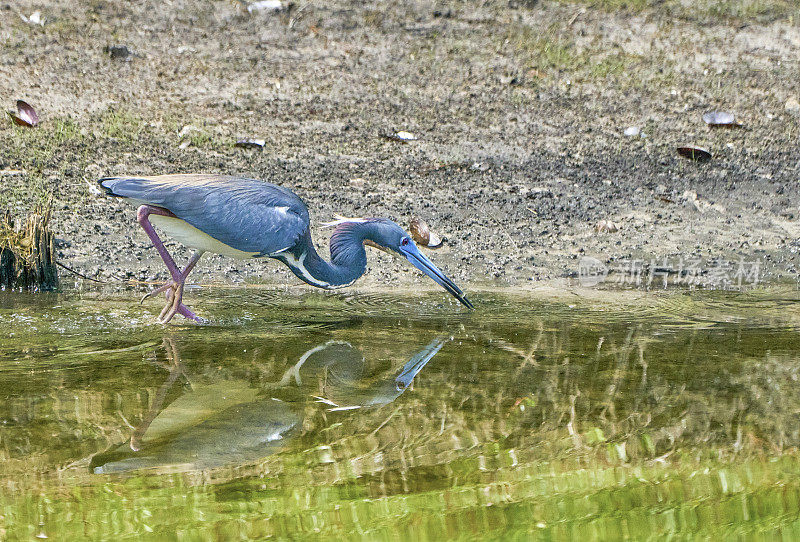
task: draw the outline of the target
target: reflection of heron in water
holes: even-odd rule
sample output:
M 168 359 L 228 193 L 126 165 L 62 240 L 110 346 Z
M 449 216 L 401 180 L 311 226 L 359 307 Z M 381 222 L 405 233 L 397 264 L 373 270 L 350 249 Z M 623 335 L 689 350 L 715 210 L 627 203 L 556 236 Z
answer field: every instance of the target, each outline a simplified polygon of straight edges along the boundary
M 323 347 L 327 350 L 331 348 L 339 348 L 343 355 L 334 357 L 323 386 L 324 396 L 314 397 L 320 402 L 330 405 L 331 411 L 355 409 L 364 407 L 384 405 L 393 401 L 403 393 L 411 384 L 414 378 L 435 354 L 441 349 L 446 341 L 437 337 L 411 358 L 393 378 L 364 382 L 354 370 L 355 367 L 361 368 L 365 364 L 360 352 L 348 343 L 326 343 Z M 287 371 L 282 382 L 288 377 L 294 376 L 300 386 L 299 371 L 305 361 L 302 357 L 295 366 Z M 344 364 L 339 361 L 350 358 L 350 363 Z M 356 356 L 358 360 L 351 360 Z
M 159 467 L 170 470 L 196 470 L 243 463 L 261 458 L 276 452 L 301 421 L 300 408 L 295 404 L 268 397 L 242 380 L 225 380 L 209 384 L 193 384 L 190 391 L 182 395 L 162 409 L 163 402 L 174 383 L 182 376 L 189 380 L 174 343 L 169 337 L 163 341 L 169 360 L 170 375 L 156 394 L 153 404 L 131 436 L 130 442 L 113 447 L 92 457 L 89 468 L 96 473 L 107 473 Z M 394 376 L 371 380 L 363 378 L 365 360 L 360 350 L 345 342 L 331 341 L 307 350 L 273 387 L 286 387 L 294 383 L 301 387 L 303 377 L 322 376 L 324 397 L 316 398 L 338 410 L 384 405 L 391 402 L 401 395 L 431 358 L 439 351 L 446 341 L 438 337 L 420 350 Z M 340 406 L 344 400 L 347 406 Z

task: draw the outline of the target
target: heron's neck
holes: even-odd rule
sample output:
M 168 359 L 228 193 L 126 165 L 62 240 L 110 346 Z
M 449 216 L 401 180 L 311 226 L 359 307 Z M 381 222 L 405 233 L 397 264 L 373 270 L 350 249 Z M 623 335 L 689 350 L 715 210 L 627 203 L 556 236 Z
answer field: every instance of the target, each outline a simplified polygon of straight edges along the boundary
M 351 284 L 365 273 L 367 260 L 363 241 L 372 238 L 373 228 L 369 222 L 348 222 L 338 226 L 331 237 L 330 242 L 331 261 L 325 261 L 316 251 L 309 235 L 291 251 L 280 255 L 280 259 L 286 263 L 297 277 L 311 285 L 323 288 L 336 288 L 346 286 Z

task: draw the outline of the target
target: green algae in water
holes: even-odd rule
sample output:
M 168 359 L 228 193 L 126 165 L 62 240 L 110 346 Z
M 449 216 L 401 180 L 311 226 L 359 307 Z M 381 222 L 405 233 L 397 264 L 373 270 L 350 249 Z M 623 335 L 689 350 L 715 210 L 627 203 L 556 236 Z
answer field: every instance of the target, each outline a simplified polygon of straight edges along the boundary
M 705 293 L 664 295 L 643 306 L 573 305 L 519 297 L 477 296 L 477 312 L 465 313 L 432 297 L 294 295 L 264 289 L 200 295 L 197 308 L 216 317 L 210 326 L 162 326 L 127 296 L 90 295 L 0 296 L 0 520 L 0 538 L 14 540 L 44 535 L 56 539 L 221 539 L 246 538 L 361 539 L 558 539 L 800 537 L 799 372 L 800 336 L 793 308 L 798 292 L 777 290 L 747 294 Z M 410 386 L 388 393 L 403 367 L 421 353 L 430 357 Z M 137 454 L 130 449 L 131 434 L 155 415 Z

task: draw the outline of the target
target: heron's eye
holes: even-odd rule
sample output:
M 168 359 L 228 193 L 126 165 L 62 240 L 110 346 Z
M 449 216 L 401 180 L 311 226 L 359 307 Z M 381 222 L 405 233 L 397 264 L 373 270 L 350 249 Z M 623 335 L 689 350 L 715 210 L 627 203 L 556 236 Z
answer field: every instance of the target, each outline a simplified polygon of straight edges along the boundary
M 409 243 L 409 239 L 406 237 L 401 240 L 401 246 L 407 246 Z

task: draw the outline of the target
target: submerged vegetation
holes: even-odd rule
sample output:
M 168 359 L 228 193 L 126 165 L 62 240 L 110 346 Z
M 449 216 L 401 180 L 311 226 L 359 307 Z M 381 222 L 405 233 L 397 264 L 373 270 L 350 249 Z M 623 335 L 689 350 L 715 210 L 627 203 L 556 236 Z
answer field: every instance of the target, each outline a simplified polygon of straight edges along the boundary
M 291 296 L 270 289 L 201 296 L 220 318 L 210 327 L 164 329 L 139 323 L 140 309 L 114 297 L 58 297 L 58 307 L 45 312 L 19 296 L 6 301 L 0 332 L 12 334 L 0 350 L 0 393 L 4 394 L 0 481 L 0 526 L 11 539 L 32 536 L 104 538 L 136 535 L 156 538 L 279 537 L 377 539 L 452 537 L 509 538 L 537 535 L 564 538 L 797 536 L 800 505 L 800 427 L 796 389 L 800 348 L 797 320 L 783 309 L 797 297 L 791 290 L 754 292 L 745 296 L 719 293 L 693 298 L 671 293 L 647 308 L 616 309 L 610 305 L 578 307 L 517 297 L 479 296 L 481 311 L 466 318 L 443 319 L 432 300 L 312 295 Z M 92 469 L 106 450 L 123 449 L 154 404 L 180 409 L 216 390 L 218 397 L 186 411 L 191 417 L 223 420 L 206 426 L 194 444 L 159 467 L 108 476 Z M 435 336 L 451 336 L 402 395 L 384 406 L 339 411 L 320 401 L 345 381 L 352 395 L 393 374 Z M 263 445 L 264 453 L 225 455 L 235 439 L 237 447 L 253 428 L 232 435 L 224 419 L 247 416 L 249 405 L 282 436 Z M 333 343 L 361 353 L 338 368 L 308 362 L 296 374 L 292 369 L 303 356 Z M 193 421 L 174 432 L 175 442 L 188 443 Z M 200 457 L 219 466 L 197 469 L 191 464 Z M 10 324 L 24 319 L 33 332 Z

